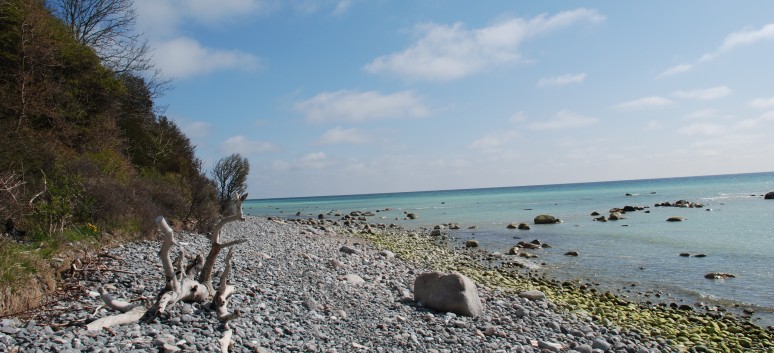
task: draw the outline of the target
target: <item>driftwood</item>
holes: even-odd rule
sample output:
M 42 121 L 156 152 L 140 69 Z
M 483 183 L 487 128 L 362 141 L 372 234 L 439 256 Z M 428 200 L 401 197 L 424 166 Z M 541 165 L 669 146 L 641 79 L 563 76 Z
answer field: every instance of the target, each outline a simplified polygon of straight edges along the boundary
M 231 268 L 232 248 L 225 257 L 225 266 L 216 290 L 212 284 L 213 267 L 221 250 L 229 248 L 247 241 L 243 239 L 222 243 L 220 238 L 223 227 L 230 222 L 244 221 L 242 204 L 248 196 L 236 194 L 235 203 L 235 214 L 222 219 L 214 225 L 210 238 L 210 249 L 206 257 L 199 255 L 188 265 L 185 251 L 175 238 L 173 230 L 162 216 L 157 217 L 156 222 L 164 237 L 159 253 L 166 285 L 149 308 L 139 304 L 134 304 L 114 298 L 103 289 L 99 290 L 102 300 L 108 308 L 122 313 L 102 318 L 85 325 L 88 330 L 96 331 L 117 325 L 153 319 L 178 302 L 210 302 L 210 307 L 216 314 L 219 320 L 227 326 L 220 341 L 222 352 L 227 352 L 233 333 L 227 323 L 240 315 L 239 309 L 229 312 L 228 307 L 229 299 L 236 290 L 235 286 L 227 283 Z M 177 258 L 173 261 L 171 257 L 172 248 L 176 246 L 180 248 Z

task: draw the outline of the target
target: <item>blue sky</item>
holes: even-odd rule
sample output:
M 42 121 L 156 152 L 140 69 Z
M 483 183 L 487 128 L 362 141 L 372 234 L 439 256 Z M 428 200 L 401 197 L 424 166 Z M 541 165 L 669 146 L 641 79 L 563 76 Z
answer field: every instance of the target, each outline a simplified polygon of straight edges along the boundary
M 135 0 L 141 28 L 152 42 L 155 63 L 174 79 L 175 88 L 159 100 L 197 147 L 197 153 L 208 168 L 221 157 L 238 151 L 252 163 L 247 187 L 251 198 L 329 195 L 526 185 L 769 171 L 774 150 L 774 3 L 765 1 L 729 2 L 714 1 L 580 2 L 328 0 Z

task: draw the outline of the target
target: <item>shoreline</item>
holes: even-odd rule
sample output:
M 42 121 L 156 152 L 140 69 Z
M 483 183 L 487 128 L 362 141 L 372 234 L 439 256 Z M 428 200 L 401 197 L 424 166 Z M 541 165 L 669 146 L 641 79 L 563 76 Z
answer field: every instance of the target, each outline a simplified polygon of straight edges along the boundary
M 439 239 L 407 230 L 356 223 L 352 227 L 334 226 L 331 220 L 272 221 L 262 217 L 248 217 L 246 222 L 231 223 L 224 231 L 228 239 L 247 238 L 249 242 L 236 248 L 231 282 L 236 288 L 231 307 L 242 310 L 243 316 L 229 323 L 234 331 L 231 352 L 278 352 L 301 351 L 343 352 L 358 351 L 397 352 L 411 351 L 450 352 L 492 352 L 591 351 L 593 345 L 610 351 L 653 352 L 708 351 L 726 352 L 770 351 L 774 348 L 771 332 L 745 325 L 730 316 L 716 319 L 690 312 L 642 308 L 611 295 L 584 290 L 536 276 L 527 276 L 515 268 L 485 268 L 469 254 L 452 251 Z M 153 297 L 162 286 L 157 254 L 159 241 L 141 241 L 112 249 L 110 254 L 119 260 L 104 258 L 106 267 L 125 271 L 96 271 L 77 278 L 82 296 L 58 303 L 54 309 L 32 319 L 4 319 L 0 331 L 0 350 L 67 350 L 93 352 L 117 352 L 133 349 L 158 351 L 163 343 L 184 351 L 220 351 L 217 341 L 224 329 L 204 304 L 176 304 L 166 317 L 147 323 L 123 325 L 96 332 L 83 332 L 84 322 L 113 314 L 92 294 L 100 287 L 109 287 L 114 297 L 129 299 Z M 457 270 L 475 281 L 484 304 L 484 316 L 471 318 L 421 308 L 411 299 L 415 275 L 428 270 Z M 195 251 L 207 248 L 205 236 L 179 233 L 179 240 Z M 518 297 L 518 291 L 537 288 L 547 295 L 548 301 L 533 301 Z M 348 255 L 339 250 L 344 244 L 358 251 Z
M 358 226 L 350 227 L 350 231 L 394 252 L 410 262 L 417 261 L 432 269 L 446 272 L 455 271 L 465 274 L 479 286 L 494 286 L 511 293 L 536 289 L 542 291 L 567 315 L 578 314 L 587 315 L 595 321 L 602 321 L 607 326 L 618 326 L 657 338 L 661 337 L 678 342 L 677 347 L 688 348 L 697 346 L 724 351 L 738 349 L 745 351 L 756 348 L 774 350 L 773 335 L 774 327 L 765 328 L 750 322 L 748 318 L 732 312 L 704 312 L 688 310 L 686 306 L 667 305 L 664 301 L 655 305 L 648 305 L 609 291 L 599 291 L 589 284 L 594 282 L 585 279 L 586 284 L 580 284 L 575 281 L 559 281 L 545 273 L 537 274 L 519 269 L 522 265 L 515 267 L 483 265 L 492 254 L 478 248 L 450 248 L 448 237 L 432 237 L 429 229 L 412 230 L 401 228 L 385 228 L 365 222 L 366 230 L 357 230 Z M 441 255 L 436 261 L 427 259 L 419 260 L 416 255 L 418 249 L 432 249 L 430 253 Z M 317 222 L 311 219 L 290 220 L 308 225 Z M 762 347 L 753 347 L 755 342 L 760 342 Z

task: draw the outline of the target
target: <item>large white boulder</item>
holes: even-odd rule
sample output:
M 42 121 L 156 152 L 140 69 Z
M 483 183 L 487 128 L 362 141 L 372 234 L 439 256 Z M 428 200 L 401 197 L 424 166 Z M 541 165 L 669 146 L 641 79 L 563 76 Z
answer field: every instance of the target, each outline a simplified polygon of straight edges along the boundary
M 467 277 L 457 272 L 446 274 L 439 272 L 430 272 L 421 274 L 415 279 L 414 288 L 414 297 L 415 301 L 422 302 L 427 307 L 436 311 L 451 312 L 462 315 L 474 317 L 482 315 L 483 309 L 475 284 Z

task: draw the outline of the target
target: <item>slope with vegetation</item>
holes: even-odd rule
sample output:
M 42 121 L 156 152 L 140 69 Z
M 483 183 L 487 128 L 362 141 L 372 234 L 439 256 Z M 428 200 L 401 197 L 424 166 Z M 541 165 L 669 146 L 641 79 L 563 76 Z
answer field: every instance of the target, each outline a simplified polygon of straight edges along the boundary
M 38 305 L 55 289 L 57 272 L 69 267 L 68 256 L 96 249 L 103 246 L 154 234 L 154 217 L 162 214 L 181 227 L 203 231 L 218 214 L 216 184 L 206 175 L 190 141 L 173 121 L 158 113 L 153 101 L 158 85 L 147 73 L 132 69 L 131 65 L 117 66 L 99 55 L 104 49 L 91 47 L 79 39 L 71 25 L 57 17 L 62 1 L 20 0 L 0 0 L 0 223 L 0 316 Z M 83 5 L 91 2 L 74 0 L 67 3 Z M 148 70 L 147 61 L 139 68 Z

